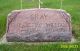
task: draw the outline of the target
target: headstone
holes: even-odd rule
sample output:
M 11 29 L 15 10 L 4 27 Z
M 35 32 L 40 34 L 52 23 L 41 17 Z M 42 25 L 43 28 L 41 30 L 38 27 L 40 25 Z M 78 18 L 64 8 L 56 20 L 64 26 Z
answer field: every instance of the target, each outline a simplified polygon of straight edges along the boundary
M 8 25 L 7 23 L 7 35 L 6 33 L 7 36 L 6 37 L 8 42 L 59 42 L 57 41 L 62 42 L 60 41 L 64 42 L 71 41 L 72 35 L 71 24 L 71 20 L 69 19 L 71 19 L 69 14 L 63 10 L 57 9 L 51 9 L 43 8 L 39 9 L 35 8 L 37 9 L 30 9 L 16 10 L 12 11 L 8 16 L 7 21 Z

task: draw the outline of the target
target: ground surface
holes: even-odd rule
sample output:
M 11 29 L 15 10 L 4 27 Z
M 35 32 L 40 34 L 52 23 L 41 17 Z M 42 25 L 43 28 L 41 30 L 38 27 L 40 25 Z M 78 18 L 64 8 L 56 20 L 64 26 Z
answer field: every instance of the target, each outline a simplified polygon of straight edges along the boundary
M 13 45 L 4 45 L 2 44 L 2 45 L 0 45 L 0 51 L 18 51 L 19 50 L 19 51 L 52 51 L 55 50 L 55 51 L 60 51 L 61 50 L 61 51 L 63 50 L 64 51 L 66 50 L 66 51 L 73 51 L 74 50 L 74 51 L 79 51 L 80 49 L 75 48 L 72 50 L 72 48 L 69 48 L 67 50 L 65 49 L 61 49 L 60 46 L 59 46 L 60 44 L 46 44 L 46 45 L 42 45 L 41 43 L 40 45 L 13 44 Z M 73 31 L 72 32 L 73 32 L 73 34 L 77 40 L 80 41 L 80 0 L 63 0 L 63 6 L 62 6 L 63 9 L 66 10 L 67 12 L 70 13 L 72 17 L 72 27 L 73 27 Z M 2 37 L 5 34 L 5 31 L 6 31 L 6 20 L 8 13 L 10 13 L 12 10 L 15 10 L 15 9 L 20 9 L 20 1 L 19 0 L 0 0 L 0 37 Z M 43 1 L 43 3 L 41 7 L 47 8 L 48 7 L 48 8 L 57 8 L 58 9 L 60 8 L 60 0 L 42 0 Z M 38 1 L 36 0 L 35 1 L 31 2 L 31 0 L 25 0 L 23 1 L 23 8 L 34 8 L 34 7 L 38 7 Z M 75 43 L 79 45 L 79 43 Z M 56 49 L 57 47 L 58 49 Z M 59 46 L 59 49 L 58 46 Z M 36 2 L 37 2 L 37 3 Z M 75 44 L 74 44 L 75 45 Z

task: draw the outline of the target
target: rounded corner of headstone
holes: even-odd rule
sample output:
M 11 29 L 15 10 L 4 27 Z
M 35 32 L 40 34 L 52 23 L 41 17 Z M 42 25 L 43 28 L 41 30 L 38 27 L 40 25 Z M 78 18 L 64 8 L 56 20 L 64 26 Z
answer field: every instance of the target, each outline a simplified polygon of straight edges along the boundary
M 20 10 L 14 10 L 10 12 L 7 17 L 11 16 L 14 12 L 15 13 L 20 12 Z
M 9 13 L 7 17 L 8 17 L 13 14 L 11 13 Z
M 63 12 L 70 17 L 72 16 L 65 10 L 61 9 L 58 10 L 62 12 Z
M 70 18 L 71 16 L 67 11 L 64 11 Z

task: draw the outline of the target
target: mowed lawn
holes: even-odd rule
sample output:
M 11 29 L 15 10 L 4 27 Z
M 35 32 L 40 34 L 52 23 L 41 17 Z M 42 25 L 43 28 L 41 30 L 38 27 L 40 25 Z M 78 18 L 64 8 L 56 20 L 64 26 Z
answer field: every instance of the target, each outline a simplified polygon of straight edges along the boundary
M 80 49 L 79 50 L 80 46 L 79 48 L 71 48 L 65 49 L 67 48 L 63 49 L 62 49 L 60 45 L 61 45 L 61 43 L 59 44 L 53 44 L 55 43 L 51 44 L 47 43 L 49 44 L 43 45 L 42 44 L 34 45 L 20 44 L 14 44 L 10 45 L 12 44 L 9 45 L 5 44 L 7 45 L 4 44 L 0 45 L 0 51 L 54 51 L 52 50 L 57 51 L 67 51 L 65 50 L 70 51 L 79 51 Z M 71 14 L 71 15 L 72 23 L 71 21 L 72 25 L 72 31 L 75 38 L 79 41 L 80 41 L 80 0 L 63 0 L 62 10 L 63 9 L 67 11 L 67 12 Z M 20 4 L 20 0 L 0 0 L 0 38 L 5 34 L 6 30 L 6 20 L 7 16 L 12 10 L 21 9 Z M 60 0 L 40 0 L 44 3 L 40 5 L 42 6 L 40 7 L 44 8 L 48 8 L 59 9 L 60 7 Z M 38 8 L 38 0 L 33 0 L 35 1 L 29 0 L 23 0 L 23 8 L 25 9 L 34 8 Z M 78 44 L 79 46 L 79 43 L 75 43 Z

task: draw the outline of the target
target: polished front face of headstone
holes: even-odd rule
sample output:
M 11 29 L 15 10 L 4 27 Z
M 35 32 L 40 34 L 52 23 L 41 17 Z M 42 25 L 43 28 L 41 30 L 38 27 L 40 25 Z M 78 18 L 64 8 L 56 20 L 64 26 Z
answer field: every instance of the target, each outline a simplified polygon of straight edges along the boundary
M 10 14 L 9 14 L 8 18 L 7 33 L 7 38 L 6 36 L 7 40 L 7 41 L 12 42 L 18 41 L 25 42 L 36 42 L 41 41 L 42 42 L 49 41 L 47 42 L 56 41 L 70 41 L 72 37 L 71 28 L 70 17 L 65 11 L 56 9 L 28 9 L 30 10 L 24 9 L 26 10 L 20 10 L 14 11 Z

